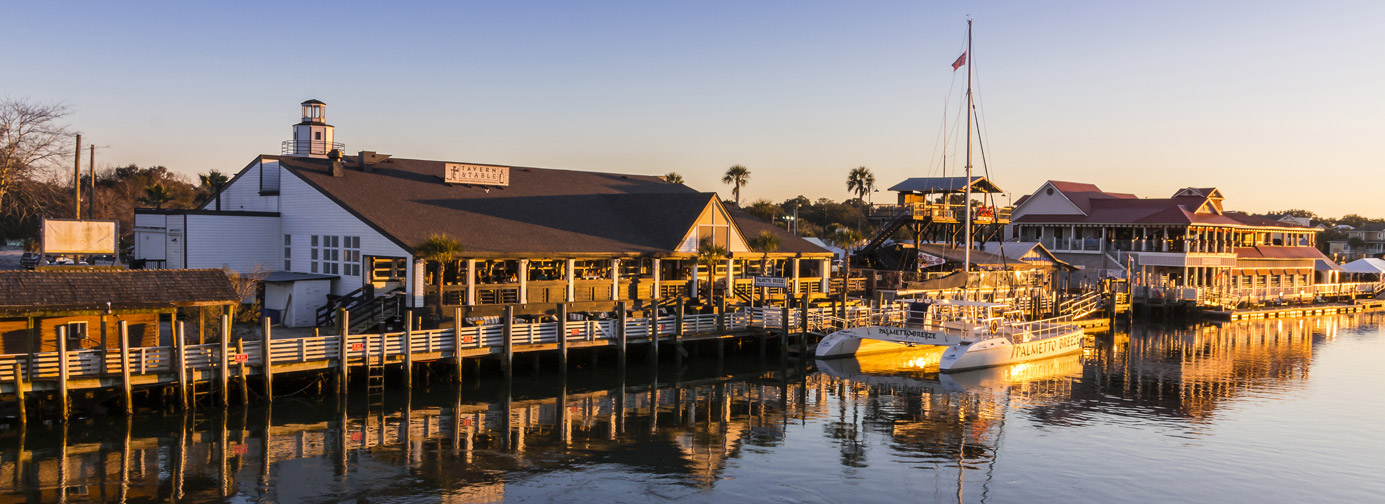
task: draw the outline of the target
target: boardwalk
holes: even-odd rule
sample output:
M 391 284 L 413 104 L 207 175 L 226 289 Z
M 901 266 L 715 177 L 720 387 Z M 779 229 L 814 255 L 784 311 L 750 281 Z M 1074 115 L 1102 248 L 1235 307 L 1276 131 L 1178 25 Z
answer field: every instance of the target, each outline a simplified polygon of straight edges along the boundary
M 612 319 L 537 323 L 510 323 L 371 334 L 345 334 L 277 339 L 228 342 L 229 322 L 222 320 L 222 343 L 182 346 L 181 326 L 175 335 L 175 346 L 123 348 L 118 352 L 99 349 L 69 350 L 31 354 L 0 355 L 0 391 L 20 400 L 28 392 L 59 391 L 65 413 L 68 391 L 91 389 L 123 390 L 128 408 L 130 390 L 160 386 L 176 386 L 185 405 L 190 389 L 208 383 L 220 392 L 220 403 L 227 403 L 227 385 L 233 381 L 246 382 L 250 376 L 262 376 L 267 394 L 272 397 L 272 377 L 285 374 L 332 371 L 344 379 L 355 369 L 387 365 L 401 367 L 409 374 L 417 363 L 441 361 L 455 365 L 458 371 L 464 358 L 499 358 L 507 368 L 515 353 L 557 350 L 565 361 L 568 349 L 589 348 L 616 348 L 623 354 L 628 345 L 690 342 L 744 337 L 779 338 L 781 346 L 787 345 L 789 335 L 826 331 L 832 328 L 869 323 L 900 323 L 905 316 L 903 303 L 878 307 L 816 308 L 753 307 L 720 314 L 674 315 L 654 317 L 620 317 Z

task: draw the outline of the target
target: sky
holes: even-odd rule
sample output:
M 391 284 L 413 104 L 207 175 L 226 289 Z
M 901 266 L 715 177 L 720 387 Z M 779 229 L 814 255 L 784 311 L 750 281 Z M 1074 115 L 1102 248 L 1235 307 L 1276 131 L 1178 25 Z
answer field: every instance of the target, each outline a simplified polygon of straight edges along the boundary
M 658 175 L 677 171 L 691 187 L 731 197 L 720 176 L 735 163 L 752 171 L 742 199 L 845 198 L 848 170 L 865 165 L 877 176 L 875 203 L 894 199 L 886 188 L 907 178 L 959 174 L 964 135 L 959 117 L 967 70 L 950 68 L 965 46 L 967 18 L 975 20 L 973 56 L 979 125 L 973 165 L 1016 199 L 1050 180 L 1089 182 L 1111 191 L 1165 198 L 1181 187 L 1220 187 L 1229 209 L 1258 212 L 1301 207 L 1332 218 L 1349 213 L 1385 218 L 1385 79 L 1385 1 L 950 2 L 730 1 L 666 2 L 581 2 L 31 2 L 7 3 L 0 97 L 67 104 L 72 128 L 97 146 L 97 166 L 162 165 L 191 177 L 212 169 L 235 173 L 259 154 L 277 154 L 299 118 L 299 101 L 321 99 L 346 151 L 371 150 L 406 158 Z

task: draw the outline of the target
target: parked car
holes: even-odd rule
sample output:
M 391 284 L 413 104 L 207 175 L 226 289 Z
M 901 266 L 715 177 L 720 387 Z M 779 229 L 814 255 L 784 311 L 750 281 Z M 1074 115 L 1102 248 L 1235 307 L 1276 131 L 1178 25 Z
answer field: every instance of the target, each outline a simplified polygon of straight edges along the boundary
M 36 252 L 26 252 L 22 254 L 20 261 L 23 268 L 28 269 L 33 269 L 38 263 L 40 258 L 40 254 Z

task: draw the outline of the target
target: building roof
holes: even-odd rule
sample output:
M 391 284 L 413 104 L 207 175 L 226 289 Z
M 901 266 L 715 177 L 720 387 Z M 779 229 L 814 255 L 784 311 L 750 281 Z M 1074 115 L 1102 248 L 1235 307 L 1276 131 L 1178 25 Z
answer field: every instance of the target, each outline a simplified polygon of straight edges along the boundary
M 1014 223 L 1126 224 L 1141 225 L 1194 225 L 1316 230 L 1297 222 L 1283 221 L 1236 212 L 1223 212 L 1221 202 L 1224 197 L 1219 189 L 1187 187 L 1179 190 L 1170 198 L 1139 198 L 1132 194 L 1107 192 L 1092 184 L 1049 180 L 1040 190 L 1050 186 L 1072 202 L 1082 214 L 1023 214 L 1013 219 Z
M 904 192 L 935 193 L 957 193 L 964 192 L 966 188 L 966 177 L 929 177 L 909 178 L 889 188 L 890 191 Z M 992 183 L 986 177 L 978 176 L 972 176 L 972 193 L 999 193 L 1004 192 Z
M 75 269 L 69 270 L 21 271 L 0 271 L 0 312 L 20 312 L 40 310 L 103 310 L 109 307 L 114 310 L 169 308 L 187 306 L 222 305 L 237 303 L 240 299 L 224 271 L 215 269 L 197 270 L 110 270 Z
M 1377 258 L 1362 258 L 1343 265 L 1342 266 L 1342 271 L 1348 273 L 1373 274 L 1378 274 L 1385 273 L 1385 260 Z
M 1234 247 L 1233 251 L 1239 259 L 1308 259 L 1332 261 L 1315 248 L 1307 246 L 1253 246 L 1249 247 Z
M 816 254 L 823 255 L 832 254 L 834 251 L 828 250 L 771 223 L 762 220 L 750 214 L 743 209 L 734 205 L 725 207 L 745 238 L 749 240 L 757 236 L 762 232 L 769 232 L 779 238 L 780 242 L 777 254 Z
M 566 255 L 586 253 L 628 255 L 668 253 L 674 251 L 708 205 L 720 205 L 715 193 L 705 193 L 652 176 L 510 166 L 508 186 L 494 187 L 443 183 L 444 161 L 415 160 L 391 157 L 364 170 L 350 162 L 339 178 L 332 175 L 332 160 L 314 158 L 265 156 L 277 159 L 286 172 L 298 177 L 408 251 L 434 234 L 443 233 L 458 239 L 467 255 L 523 256 Z M 758 219 L 742 212 L 735 219 L 744 235 L 759 233 Z M 781 251 L 828 252 L 781 237 Z

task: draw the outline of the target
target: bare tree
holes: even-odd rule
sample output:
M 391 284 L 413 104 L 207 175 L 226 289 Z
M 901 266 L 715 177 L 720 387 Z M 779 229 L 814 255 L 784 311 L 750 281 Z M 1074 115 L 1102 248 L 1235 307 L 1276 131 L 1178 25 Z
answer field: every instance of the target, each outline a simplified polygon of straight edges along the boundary
M 71 134 L 66 125 L 60 123 L 71 111 L 67 106 L 60 104 L 33 103 L 21 100 L 0 99 L 0 216 L 23 219 L 39 209 L 34 196 L 25 193 L 25 189 L 34 185 L 43 170 L 56 165 L 70 153 L 68 140 Z

